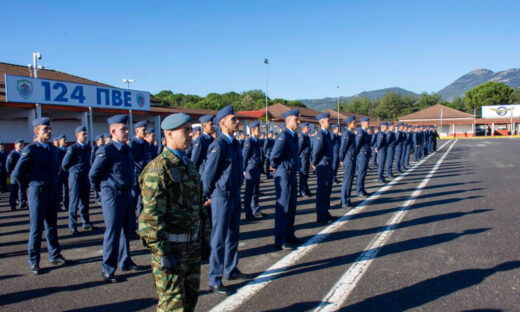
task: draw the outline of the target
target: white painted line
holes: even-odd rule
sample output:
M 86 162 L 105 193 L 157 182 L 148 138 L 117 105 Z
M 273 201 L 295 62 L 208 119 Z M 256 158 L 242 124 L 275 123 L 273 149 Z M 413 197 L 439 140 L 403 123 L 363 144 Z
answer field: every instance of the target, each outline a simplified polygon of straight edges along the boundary
M 385 225 L 380 232 L 369 244 L 364 251 L 342 276 L 323 299 L 321 303 L 314 311 L 316 312 L 335 311 L 339 310 L 357 284 L 368 269 L 382 247 L 387 241 L 393 233 L 394 229 L 399 223 L 407 212 L 409 207 L 413 205 L 428 183 L 457 141 L 455 140 L 434 166 L 407 200 L 403 204 L 400 208 Z
M 210 312 L 227 311 L 232 311 L 237 309 L 273 280 L 274 280 L 282 273 L 295 264 L 303 257 L 311 251 L 314 247 L 337 229 L 345 225 L 345 223 L 355 215 L 361 212 L 372 202 L 380 197 L 384 193 L 394 186 L 398 182 L 413 171 L 435 153 L 433 153 L 417 163 L 405 172 L 381 188 L 353 209 L 309 239 L 303 244 L 295 250 L 288 254 L 241 288 L 235 293 L 225 299 L 210 310 Z M 441 146 L 438 150 L 439 151 L 451 141 L 451 140 Z

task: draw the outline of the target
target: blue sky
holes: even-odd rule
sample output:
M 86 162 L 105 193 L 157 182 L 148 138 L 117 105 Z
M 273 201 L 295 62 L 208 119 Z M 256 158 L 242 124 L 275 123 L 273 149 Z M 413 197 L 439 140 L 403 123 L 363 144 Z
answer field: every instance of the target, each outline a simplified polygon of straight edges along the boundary
M 136 79 L 131 88 L 155 92 L 166 89 L 181 93 L 204 95 L 211 92 L 241 91 L 265 88 L 265 71 L 264 58 L 269 58 L 269 96 L 292 99 L 336 97 L 338 84 L 342 96 L 353 95 L 362 91 L 397 86 L 416 92 L 436 92 L 463 74 L 481 66 L 496 71 L 520 66 L 520 28 L 518 23 L 519 1 L 222 1 L 23 1 L 1 0 L 0 17 L 4 26 L 0 50 L 0 61 L 24 65 L 32 61 L 32 51 L 41 51 L 43 58 L 41 65 L 123 88 L 122 78 Z

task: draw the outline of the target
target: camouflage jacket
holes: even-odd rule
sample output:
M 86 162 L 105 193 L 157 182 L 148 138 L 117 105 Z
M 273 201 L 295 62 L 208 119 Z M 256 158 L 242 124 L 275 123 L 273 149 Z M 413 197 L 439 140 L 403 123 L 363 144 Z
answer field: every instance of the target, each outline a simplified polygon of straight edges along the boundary
M 186 165 L 168 149 L 164 149 L 162 153 L 146 166 L 139 177 L 143 208 L 139 220 L 140 235 L 144 245 L 150 249 L 153 254 L 161 256 L 170 253 L 170 247 L 168 243 L 168 234 L 195 234 L 201 230 L 202 235 L 198 238 L 210 242 L 210 223 L 206 210 L 203 206 L 202 185 L 198 171 L 194 163 L 189 159 Z

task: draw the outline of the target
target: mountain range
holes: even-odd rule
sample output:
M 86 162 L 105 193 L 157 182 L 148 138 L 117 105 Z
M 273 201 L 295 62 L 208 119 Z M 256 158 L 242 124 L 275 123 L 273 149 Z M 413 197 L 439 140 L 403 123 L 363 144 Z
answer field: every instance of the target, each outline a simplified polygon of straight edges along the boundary
M 452 101 L 458 97 L 462 97 L 468 90 L 485 82 L 490 81 L 500 82 L 512 87 L 520 87 L 520 68 L 517 68 L 496 72 L 486 69 L 478 68 L 462 76 L 436 93 L 441 95 L 443 100 L 448 101 Z M 418 94 L 399 87 L 393 87 L 382 89 L 369 91 L 365 91 L 355 95 L 345 97 L 340 95 L 340 102 L 345 102 L 357 97 L 367 97 L 373 100 L 382 96 L 387 93 L 392 92 L 407 95 L 418 96 Z M 337 104 L 337 98 L 328 97 L 320 99 L 304 99 L 300 101 L 310 108 L 320 111 L 329 108 L 335 108 Z

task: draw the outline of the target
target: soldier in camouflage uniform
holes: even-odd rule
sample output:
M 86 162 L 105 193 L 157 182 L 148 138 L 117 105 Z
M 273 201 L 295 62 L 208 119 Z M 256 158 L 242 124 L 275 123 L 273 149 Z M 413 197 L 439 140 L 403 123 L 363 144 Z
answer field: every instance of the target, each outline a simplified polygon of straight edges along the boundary
M 151 264 L 157 292 L 159 296 L 157 311 L 194 311 L 197 302 L 199 293 L 201 259 L 209 257 L 210 228 L 207 213 L 204 206 L 200 176 L 194 163 L 188 159 L 185 151 L 191 144 L 191 120 L 189 116 L 184 114 L 174 114 L 167 117 L 160 126 L 165 132 L 167 145 L 163 152 L 148 164 L 144 169 L 139 178 L 139 183 L 143 201 L 143 210 L 139 218 L 140 233 L 143 244 L 151 250 L 152 254 Z

